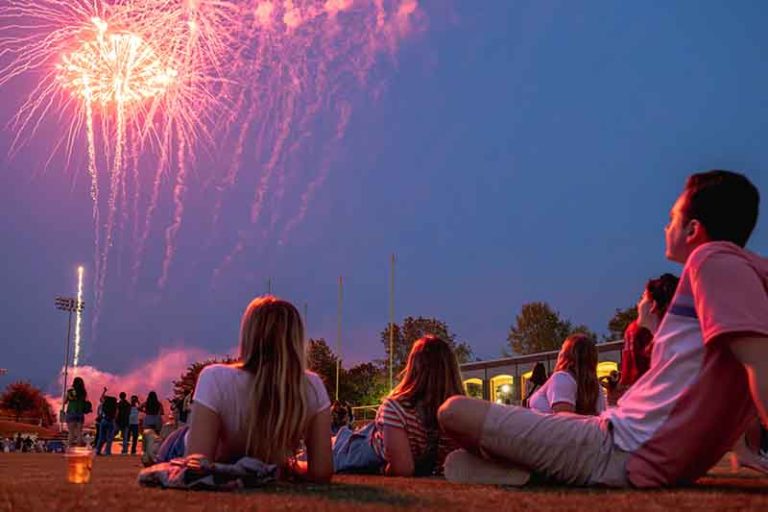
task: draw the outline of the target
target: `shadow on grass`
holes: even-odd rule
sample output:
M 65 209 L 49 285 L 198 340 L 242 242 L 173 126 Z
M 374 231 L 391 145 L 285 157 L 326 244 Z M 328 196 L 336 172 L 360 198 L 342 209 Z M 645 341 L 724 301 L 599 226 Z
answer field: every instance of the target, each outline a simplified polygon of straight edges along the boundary
M 707 495 L 718 494 L 765 495 L 768 481 L 764 476 L 724 476 L 719 475 L 706 477 L 696 483 L 688 485 L 680 485 L 672 487 L 644 489 L 638 488 L 612 488 L 567 486 L 549 481 L 542 477 L 535 478 L 527 485 L 523 487 L 506 487 L 502 486 L 499 488 L 513 492 L 542 493 L 549 494 L 555 492 L 581 494 L 594 494 L 599 495 L 619 493 L 668 494 L 685 492 L 684 493 Z
M 247 491 L 248 494 L 261 494 L 284 495 L 317 497 L 335 501 L 380 504 L 398 506 L 412 506 L 421 504 L 421 501 L 412 496 L 406 496 L 378 487 L 367 485 L 361 485 L 341 483 L 322 485 L 313 485 L 303 484 L 299 485 L 282 483 L 254 489 Z
M 545 494 L 560 493 L 594 495 L 607 495 L 623 493 L 661 495 L 666 494 L 683 493 L 707 495 L 712 494 L 757 495 L 766 495 L 766 484 L 749 486 L 741 485 L 731 485 L 725 483 L 714 485 L 707 485 L 683 486 L 667 488 L 646 489 L 630 488 L 606 488 L 584 487 L 571 487 L 559 485 L 549 485 L 545 484 L 521 487 L 499 487 L 510 492 L 521 492 L 534 494 L 538 493 Z

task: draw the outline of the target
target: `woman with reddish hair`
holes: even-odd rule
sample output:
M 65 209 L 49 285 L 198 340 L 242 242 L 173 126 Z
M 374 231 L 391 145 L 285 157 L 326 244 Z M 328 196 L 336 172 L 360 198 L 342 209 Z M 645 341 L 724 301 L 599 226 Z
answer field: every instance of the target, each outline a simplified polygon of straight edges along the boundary
M 456 357 L 449 344 L 439 337 L 428 335 L 415 342 L 411 350 L 400 382 L 384 400 L 377 412 L 375 421 L 359 431 L 353 432 L 345 427 L 341 429 L 334 442 L 334 467 L 336 472 L 381 472 L 393 476 L 427 476 L 441 473 L 445 456 L 458 446 L 440 431 L 437 420 L 437 411 L 442 403 L 450 397 L 465 394 Z
M 659 278 L 648 280 L 643 294 L 637 305 L 638 318 L 626 328 L 624 336 L 624 346 L 622 352 L 619 388 L 625 390 L 633 384 L 649 369 L 653 337 L 665 315 L 677 288 L 679 279 L 672 274 L 664 273 Z

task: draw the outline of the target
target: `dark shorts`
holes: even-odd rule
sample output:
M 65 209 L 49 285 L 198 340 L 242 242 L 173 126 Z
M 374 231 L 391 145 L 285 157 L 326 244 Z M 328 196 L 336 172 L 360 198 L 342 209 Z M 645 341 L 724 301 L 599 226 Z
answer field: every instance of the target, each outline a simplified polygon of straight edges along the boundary
M 83 423 L 84 421 L 84 416 L 86 416 L 82 413 L 71 412 L 67 412 L 65 416 L 65 421 L 68 423 Z

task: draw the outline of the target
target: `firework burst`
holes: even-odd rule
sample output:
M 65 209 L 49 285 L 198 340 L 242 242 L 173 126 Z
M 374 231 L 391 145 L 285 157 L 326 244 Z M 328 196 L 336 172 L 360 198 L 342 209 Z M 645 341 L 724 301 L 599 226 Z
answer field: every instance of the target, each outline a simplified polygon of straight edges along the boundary
M 221 1 L 120 0 L 110 3 L 98 0 L 14 0 L 0 10 L 0 43 L 5 60 L 0 68 L 0 86 L 21 74 L 33 74 L 38 82 L 14 119 L 14 149 L 33 136 L 49 114 L 58 113 L 70 121 L 55 148 L 64 150 L 67 164 L 71 163 L 79 137 L 84 134 L 95 224 L 94 325 L 98 322 L 118 208 L 133 209 L 136 256 L 140 258 L 156 203 L 162 177 L 169 174 L 174 163 L 177 183 L 184 183 L 187 166 L 198 140 L 210 137 L 211 114 L 219 103 L 215 92 L 222 82 L 222 52 L 230 37 L 223 24 L 235 11 L 230 3 Z M 139 226 L 138 206 L 141 183 L 137 176 L 130 191 L 126 174 L 127 155 L 134 155 L 131 161 L 136 176 L 141 156 L 157 159 L 154 193 L 150 197 L 143 228 Z M 183 190 L 177 186 L 175 227 L 168 232 L 166 258 L 163 268 L 165 276 L 173 253 L 172 246 L 181 221 Z
M 62 123 L 51 155 L 62 154 L 66 166 L 86 169 L 90 178 L 94 227 L 93 332 L 98 322 L 114 241 L 125 240 L 125 250 L 132 255 L 132 282 L 136 286 L 159 212 L 171 211 L 164 224 L 162 262 L 155 276 L 161 290 L 168 282 L 185 213 L 185 202 L 192 170 L 202 173 L 213 220 L 209 246 L 235 242 L 214 272 L 215 276 L 252 244 L 284 241 L 302 221 L 310 204 L 332 169 L 333 156 L 341 143 L 351 119 L 354 93 L 369 86 L 378 54 L 394 56 L 399 41 L 412 30 L 419 13 L 417 0 L 5 0 L 0 7 L 0 87 L 23 75 L 35 83 L 12 121 L 14 152 L 32 137 L 44 123 Z M 245 221 L 235 237 L 219 238 L 221 210 L 236 210 Z M 209 167 L 198 166 L 199 147 L 215 148 Z M 164 199 L 170 203 L 170 209 L 157 207 Z

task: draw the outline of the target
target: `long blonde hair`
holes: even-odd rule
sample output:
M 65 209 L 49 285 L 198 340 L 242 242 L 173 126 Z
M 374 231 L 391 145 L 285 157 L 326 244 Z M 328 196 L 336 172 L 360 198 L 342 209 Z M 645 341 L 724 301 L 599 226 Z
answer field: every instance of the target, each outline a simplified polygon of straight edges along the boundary
M 465 394 L 456 357 L 449 344 L 437 336 L 427 335 L 416 341 L 412 347 L 408 357 L 406 366 L 401 375 L 401 382 L 389 393 L 390 398 L 407 400 L 412 406 L 418 406 L 424 413 L 424 420 L 428 427 L 437 427 L 437 411 L 441 404 L 452 396 Z
M 247 307 L 242 318 L 240 336 L 240 368 L 254 375 L 249 399 L 247 448 L 247 455 L 269 463 L 283 465 L 297 450 L 304 430 L 307 413 L 305 366 L 304 330 L 300 315 L 293 304 L 270 295 L 254 299 Z
M 568 371 L 575 377 L 577 384 L 577 389 L 575 409 L 576 413 L 586 415 L 595 415 L 597 411 L 597 402 L 600 389 L 597 377 L 597 370 L 598 354 L 595 342 L 583 333 L 574 333 L 563 342 L 554 371 Z

